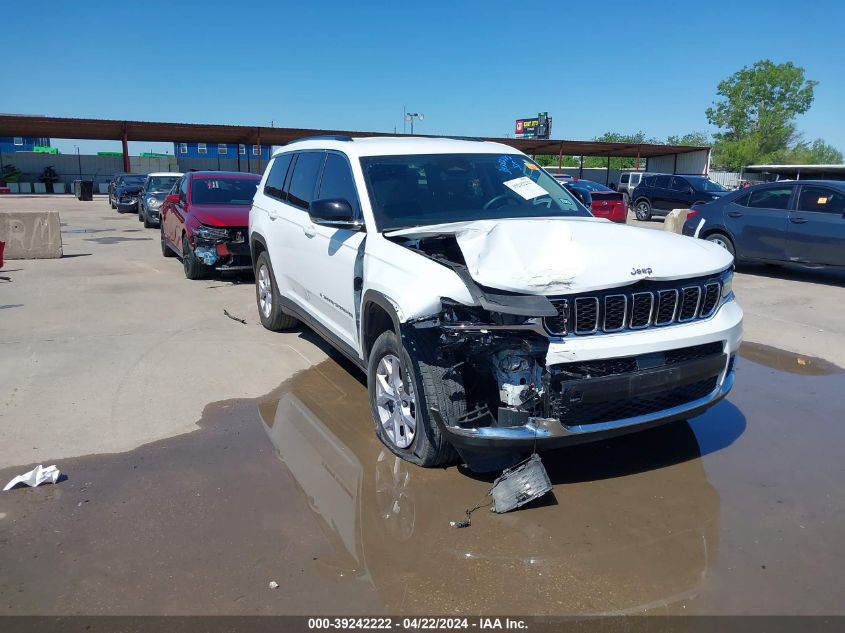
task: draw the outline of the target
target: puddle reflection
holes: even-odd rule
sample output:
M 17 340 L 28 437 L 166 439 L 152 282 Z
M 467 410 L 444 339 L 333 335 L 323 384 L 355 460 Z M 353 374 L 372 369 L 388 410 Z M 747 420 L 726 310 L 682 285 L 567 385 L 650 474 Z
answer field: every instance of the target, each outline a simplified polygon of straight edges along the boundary
M 334 557 L 318 561 L 322 571 L 344 581 L 369 583 L 378 592 L 387 612 L 424 613 L 476 612 L 522 614 L 664 611 L 689 613 L 686 602 L 698 592 L 718 548 L 720 496 L 706 479 L 695 434 L 685 422 L 613 440 L 545 453 L 543 458 L 555 486 L 555 501 L 535 504 L 513 513 L 498 516 L 484 509 L 475 512 L 471 528 L 456 530 L 448 522 L 463 518 L 464 510 L 484 499 L 490 483 L 454 468 L 431 470 L 409 465 L 388 452 L 375 438 L 366 393 L 357 373 L 331 359 L 294 376 L 271 398 L 258 405 L 263 423 L 279 457 L 292 474 L 332 546 Z
M 784 350 L 757 343 L 743 342 L 738 353 L 741 357 L 766 367 L 794 374 L 813 376 L 830 375 L 844 372 L 843 368 L 823 359 Z

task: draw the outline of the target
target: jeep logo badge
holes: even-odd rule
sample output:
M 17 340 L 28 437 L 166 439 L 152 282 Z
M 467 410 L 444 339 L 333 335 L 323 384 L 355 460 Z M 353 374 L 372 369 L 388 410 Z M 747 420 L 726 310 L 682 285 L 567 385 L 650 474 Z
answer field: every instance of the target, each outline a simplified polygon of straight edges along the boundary
M 640 275 L 651 275 L 653 271 L 652 272 L 652 268 L 632 268 L 631 273 L 629 273 L 633 276 Z

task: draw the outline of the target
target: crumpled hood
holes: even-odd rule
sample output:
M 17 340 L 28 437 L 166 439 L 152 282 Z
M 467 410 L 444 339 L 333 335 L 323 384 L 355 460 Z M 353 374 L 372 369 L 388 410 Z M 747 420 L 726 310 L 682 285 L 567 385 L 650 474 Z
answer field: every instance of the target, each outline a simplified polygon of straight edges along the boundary
M 551 295 L 584 292 L 627 285 L 643 279 L 669 280 L 701 276 L 719 272 L 731 266 L 732 258 L 727 251 L 712 243 L 660 230 L 634 227 L 595 218 L 532 218 L 528 219 L 485 220 L 425 226 L 386 232 L 387 237 L 400 236 L 416 238 L 453 234 L 464 257 L 470 274 L 479 285 L 520 293 Z
M 230 205 L 216 204 L 210 205 L 192 204 L 190 207 L 190 213 L 196 217 L 201 223 L 208 226 L 223 227 L 248 227 L 250 205 Z

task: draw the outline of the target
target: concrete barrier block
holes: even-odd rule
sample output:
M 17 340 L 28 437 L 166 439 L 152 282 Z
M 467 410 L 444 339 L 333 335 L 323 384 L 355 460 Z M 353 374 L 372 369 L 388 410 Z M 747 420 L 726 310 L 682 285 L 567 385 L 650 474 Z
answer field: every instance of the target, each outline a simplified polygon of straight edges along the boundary
M 36 193 L 46 193 L 46 183 L 38 182 L 34 183 L 32 183 L 33 185 L 33 192 Z
M 98 190 L 100 194 L 107 194 L 108 192 L 108 183 L 98 183 Z
M 32 192 L 31 183 L 27 182 L 20 182 L 19 184 L 18 182 L 20 193 L 30 193 Z
M 61 258 L 63 255 L 59 211 L 27 212 L 0 211 L 0 241 L 6 242 L 4 259 L 30 259 Z
M 667 214 L 664 223 L 664 230 L 665 230 L 681 234 L 685 222 L 687 218 L 688 209 L 674 209 Z
M 20 191 L 19 183 L 15 182 L 11 182 L 6 184 L 10 188 L 10 193 L 19 193 Z
M 54 182 L 53 185 L 53 194 L 63 194 L 67 192 L 66 183 L 60 182 Z

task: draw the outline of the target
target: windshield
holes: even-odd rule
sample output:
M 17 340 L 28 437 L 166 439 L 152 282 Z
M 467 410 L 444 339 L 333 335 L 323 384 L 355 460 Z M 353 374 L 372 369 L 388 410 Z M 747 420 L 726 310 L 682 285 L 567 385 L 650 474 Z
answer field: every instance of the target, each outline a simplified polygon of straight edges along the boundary
M 518 154 L 434 154 L 422 155 L 364 157 L 360 159 L 371 200 L 376 223 L 381 231 L 443 223 L 490 219 L 561 216 L 566 217 L 591 217 L 589 211 L 579 203 L 556 181 L 526 156 Z
M 250 205 L 256 191 L 259 180 L 254 178 L 193 178 L 191 188 L 192 203 L 199 204 L 244 205 Z
M 696 191 L 711 192 L 725 192 L 727 190 L 717 183 L 704 177 L 686 177 L 686 178 Z
M 145 180 L 145 176 L 124 176 L 120 184 L 127 185 L 142 185 Z
M 169 191 L 180 178 L 179 176 L 153 176 L 149 178 L 146 188 L 147 192 L 160 192 Z

